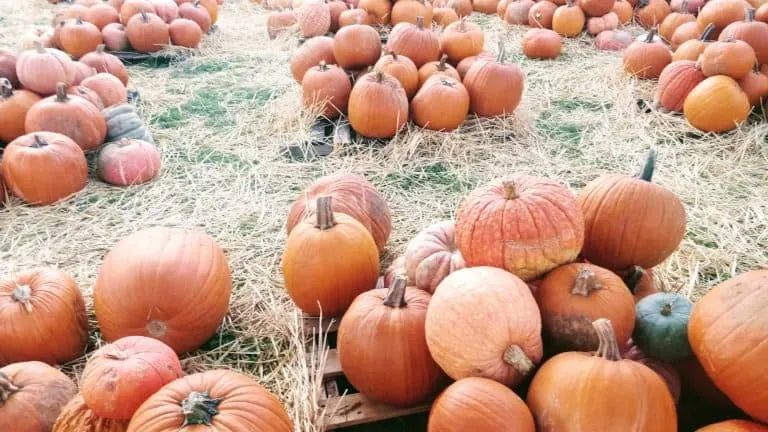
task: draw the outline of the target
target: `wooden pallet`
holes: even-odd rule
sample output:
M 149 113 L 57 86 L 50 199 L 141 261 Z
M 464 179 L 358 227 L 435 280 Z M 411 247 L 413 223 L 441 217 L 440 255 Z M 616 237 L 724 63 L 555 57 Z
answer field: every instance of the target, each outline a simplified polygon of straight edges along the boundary
M 325 423 L 326 430 L 333 430 L 346 427 L 373 423 L 420 413 L 428 412 L 431 407 L 431 403 L 408 408 L 393 407 L 370 400 L 349 386 L 343 373 L 335 346 L 336 335 L 338 328 L 338 319 L 321 319 L 305 316 L 303 322 L 305 335 L 316 338 L 315 341 L 325 340 L 328 347 L 328 353 L 323 371 L 323 381 L 324 393 L 318 403 L 323 407 L 327 407 L 332 414 L 327 417 Z M 328 337 L 318 337 L 326 334 Z

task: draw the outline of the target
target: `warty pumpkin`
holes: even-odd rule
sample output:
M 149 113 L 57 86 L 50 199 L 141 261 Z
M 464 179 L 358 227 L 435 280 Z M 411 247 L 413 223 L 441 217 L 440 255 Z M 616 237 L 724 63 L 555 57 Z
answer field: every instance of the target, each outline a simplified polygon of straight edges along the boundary
M 542 358 L 541 321 L 539 310 L 527 285 L 518 277 L 499 268 L 480 266 L 459 270 L 451 274 L 442 281 L 433 295 L 426 316 L 426 340 L 433 358 L 450 377 L 457 380 L 473 376 L 488 378 L 510 387 L 519 384 L 530 374 Z M 481 321 L 487 324 L 482 326 L 474 325 Z
M 448 57 L 445 53 L 440 60 L 426 63 L 418 70 L 419 84 L 420 89 L 429 78 L 435 75 L 449 77 L 460 81 L 461 79 L 458 73 L 454 67 L 447 63 Z
M 583 431 L 597 431 L 612 430 L 653 432 L 678 430 L 675 403 L 665 383 L 655 372 L 640 363 L 621 359 L 616 338 L 609 320 L 599 318 L 593 325 L 600 339 L 600 344 L 596 354 L 571 352 L 561 353 L 544 363 L 532 381 L 525 401 L 533 413 L 538 431 L 545 432 L 566 430 Z
M 102 30 L 102 34 L 105 46 L 111 51 L 124 51 L 132 49 L 126 33 L 124 25 L 117 23 L 106 25 Z
M 213 430 L 276 432 L 293 432 L 293 425 L 284 408 L 275 396 L 251 378 L 234 371 L 219 369 L 186 376 L 168 384 L 148 399 L 138 410 L 129 424 L 128 432 L 176 432 L 190 424 Z
M 513 25 L 528 25 L 529 23 L 528 19 L 530 11 L 535 4 L 533 0 L 514 0 L 509 2 L 505 10 L 504 17 L 504 22 Z
M 741 409 L 752 418 L 761 422 L 768 422 L 768 378 L 763 370 L 763 360 L 768 354 L 768 347 L 764 342 L 768 337 L 766 321 L 768 317 L 764 312 L 768 306 L 768 270 L 756 270 L 741 274 L 716 286 L 694 305 L 688 325 L 688 337 L 693 351 L 706 372 L 720 390 L 724 393 Z
M 768 100 L 768 75 L 762 74 L 756 69 L 739 81 L 739 85 L 747 96 L 751 105 L 754 106 L 759 106 L 762 101 Z
M 194 1 L 181 4 L 179 8 L 179 17 L 192 20 L 198 24 L 204 33 L 208 33 L 211 29 L 212 23 L 211 17 L 206 8 L 202 6 L 199 0 Z M 315 4 L 318 0 L 314 0 L 308 4 Z M 327 7 L 323 2 L 322 4 L 325 8 L 327 13 Z M 328 24 L 330 23 L 329 16 L 327 16 Z M 306 22 L 317 22 L 309 20 Z M 320 34 L 323 34 L 328 31 L 327 30 Z M 301 33 L 305 33 L 303 29 Z M 311 5 L 306 7 L 311 8 Z M 311 13 L 305 12 L 309 15 Z M 300 18 L 302 15 L 298 14 Z M 305 24 L 309 27 L 309 24 Z
M 726 41 L 731 39 L 744 41 L 752 47 L 756 55 L 759 64 L 764 64 L 768 63 L 768 23 L 755 21 L 756 10 L 753 8 L 748 8 L 744 21 L 731 23 L 726 27 L 720 35 L 719 40 Z
M 579 0 L 578 5 L 584 12 L 587 15 L 591 17 L 601 17 L 609 13 L 612 9 L 615 3 L 615 0 Z
M 342 28 L 334 35 L 333 42 L 333 54 L 337 64 L 342 68 L 352 70 L 357 70 L 364 69 L 369 66 L 373 66 L 379 59 L 381 55 L 381 43 L 379 33 L 371 26 L 359 24 L 353 24 Z
M 672 50 L 676 50 L 686 42 L 699 38 L 703 42 L 710 40 L 710 35 L 700 31 L 697 23 L 689 22 L 681 25 L 675 30 L 669 43 Z M 714 31 L 714 26 L 712 23 L 712 31 Z
M 307 71 L 302 81 L 303 100 L 305 107 L 318 107 L 322 109 L 320 114 L 330 119 L 335 118 L 346 111 L 348 101 L 351 90 L 351 84 L 349 78 L 343 69 L 335 65 L 329 65 L 321 61 L 319 65 Z
M 744 41 L 728 39 L 724 41 L 719 41 L 713 42 L 706 47 L 702 53 L 698 61 L 701 65 L 702 72 L 709 77 L 717 75 L 726 75 L 736 80 L 743 78 L 751 72 L 757 60 L 754 51 L 750 45 Z
M 411 59 L 418 69 L 427 62 L 439 60 L 441 53 L 440 42 L 437 35 L 428 28 L 423 27 L 423 19 L 417 18 L 417 24 L 413 24 L 405 22 L 395 25 L 388 38 L 386 46 L 386 51 L 405 56 Z
M 89 358 L 80 380 L 81 393 L 86 404 L 96 415 L 107 419 L 130 420 L 138 408 L 152 395 L 165 385 L 184 375 L 181 364 L 175 352 L 161 341 L 141 336 L 129 336 L 103 346 Z
M 536 28 L 552 29 L 552 22 L 554 13 L 558 6 L 554 3 L 548 0 L 543 0 L 534 4 L 529 11 L 528 20 L 529 25 Z
M 552 59 L 556 58 L 560 55 L 562 48 L 562 39 L 560 35 L 552 30 L 538 28 L 534 28 L 527 31 L 522 40 L 522 48 L 523 52 L 528 58 L 541 59 Z
M 58 370 L 41 362 L 23 362 L 11 364 L 0 369 L 0 430 L 6 431 L 35 432 L 50 431 L 62 409 L 77 392 L 76 386 L 68 377 Z
M 636 20 L 638 24 L 647 29 L 658 26 L 664 21 L 666 17 L 672 13 L 671 9 L 666 0 L 640 0 L 636 9 L 635 14 Z
M 374 400 L 391 405 L 407 407 L 416 405 L 429 399 L 437 393 L 445 376 L 440 368 L 431 357 L 425 338 L 425 320 L 431 296 L 428 292 L 412 287 L 407 287 L 407 278 L 397 277 L 389 289 L 375 289 L 360 294 L 351 305 L 341 320 L 338 331 L 337 348 L 341 367 L 350 383 L 362 394 Z
M 170 23 L 169 28 L 169 34 L 170 40 L 173 45 L 194 49 L 198 47 L 202 39 L 203 33 L 201 27 L 194 21 L 183 18 L 177 18 Z
M 473 430 L 482 431 L 501 431 L 508 430 L 518 432 L 535 432 L 534 421 L 530 411 L 520 397 L 507 387 L 489 379 L 476 377 L 470 377 L 456 381 L 443 391 L 433 404 L 429 415 L 428 432 L 464 432 Z
M 660 106 L 669 111 L 674 112 L 682 112 L 685 100 L 690 92 L 707 77 L 702 73 L 700 65 L 696 62 L 689 60 L 674 61 L 664 68 L 659 78 L 657 90 L 655 96 L 655 100 Z
M 584 223 L 576 198 L 570 190 L 554 181 L 524 174 L 514 174 L 493 181 L 475 190 L 460 203 L 456 217 L 456 242 L 468 266 L 487 265 L 506 269 L 526 281 L 534 280 L 557 267 L 572 261 L 580 254 L 584 240 Z M 514 224 L 518 229 L 500 229 Z
M 99 3 L 92 6 L 87 9 L 83 18 L 94 25 L 100 30 L 109 24 L 114 23 L 119 23 L 119 14 L 117 10 L 107 3 Z M 174 2 L 174 6 L 176 6 Z
M 455 223 L 451 220 L 445 220 L 430 225 L 419 232 L 407 245 L 403 257 L 403 262 L 408 279 L 415 287 L 433 293 L 441 281 L 450 274 L 467 266 L 455 243 Z
M 475 23 L 467 22 L 466 17 L 455 23 L 448 25 L 440 36 L 439 40 L 440 48 L 444 54 L 448 56 L 448 60 L 454 64 L 469 56 L 477 55 L 483 50 L 484 44 L 484 33 Z
M 169 43 L 169 26 L 161 18 L 153 14 L 142 12 L 130 18 L 126 25 L 126 34 L 131 45 L 136 51 L 144 53 L 150 53 L 162 50 Z
M 12 88 L 18 88 L 20 85 L 16 71 L 17 55 L 9 50 L 0 49 L 0 79 L 7 79 Z
M 290 59 L 290 68 L 293 78 L 300 84 L 307 70 L 323 61 L 327 64 L 336 64 L 333 50 L 334 42 L 333 38 L 325 36 L 318 36 L 310 39 L 300 46 Z
M 417 24 L 417 18 L 422 17 L 424 22 L 423 25 L 428 28 L 431 28 L 433 17 L 433 5 L 427 1 L 421 0 L 401 0 L 394 3 L 391 12 L 391 25 L 396 25 L 402 22 L 407 22 Z
M 120 59 L 109 53 L 105 52 L 106 45 L 100 44 L 96 50 L 83 56 L 79 61 L 93 68 L 99 73 L 107 73 L 113 75 L 121 81 L 124 86 L 128 84 L 129 76 L 127 69 Z
M 0 281 L 0 321 L 14 324 L 0 327 L 0 337 L 4 342 L 0 348 L 0 365 L 26 361 L 38 361 L 53 365 L 66 363 L 83 355 L 88 337 L 88 324 L 84 301 L 79 288 L 70 276 L 54 268 L 45 268 L 25 271 L 7 279 Z M 57 343 L 50 343 L 55 339 Z
M 127 90 L 124 84 L 118 78 L 111 74 L 105 73 L 100 73 L 88 78 L 81 83 L 80 87 L 88 88 L 96 93 L 100 99 L 103 107 L 108 107 L 120 104 L 127 103 Z
M 470 102 L 468 93 L 466 89 L 458 78 L 458 73 L 455 78 L 441 74 L 436 74 L 426 80 L 411 102 L 410 109 L 415 123 L 423 128 L 440 131 L 451 131 L 457 129 L 465 119 L 469 111 Z
M 623 66 L 625 71 L 631 75 L 641 79 L 654 79 L 658 78 L 665 67 L 671 63 L 672 59 L 672 55 L 669 49 L 661 42 L 654 41 L 655 29 L 651 29 L 644 40 L 633 42 L 625 51 L 623 57 Z
M 695 432 L 768 432 L 768 426 L 746 420 L 738 419 L 734 420 L 728 420 L 709 425 L 699 429 Z
M 599 177 L 586 185 L 579 195 L 579 202 L 584 219 L 586 235 L 582 255 L 593 264 L 616 271 L 626 270 L 635 265 L 645 268 L 650 268 L 662 262 L 675 251 L 684 236 L 686 223 L 685 210 L 680 200 L 673 192 L 651 182 L 656 166 L 656 152 L 652 149 L 640 174 L 636 177 L 619 174 L 609 174 Z
M 352 88 L 348 108 L 348 118 L 353 129 L 360 135 L 371 138 L 389 138 L 395 136 L 408 120 L 409 110 L 408 99 L 404 89 L 398 80 L 390 75 L 377 70 L 360 77 Z
M 688 322 L 693 305 L 686 297 L 673 293 L 657 293 L 646 297 L 637 303 L 635 328 L 632 337 L 635 344 L 646 354 L 667 362 L 673 362 L 682 360 L 692 355 L 687 332 Z
M 696 22 L 696 17 L 688 11 L 688 0 L 683 0 L 682 10 L 679 12 L 673 12 L 666 16 L 659 27 L 658 32 L 661 37 L 666 41 L 670 41 L 676 29 L 682 24 L 690 22 Z
M 589 34 L 593 35 L 597 35 L 603 31 L 614 30 L 619 26 L 619 18 L 614 12 L 610 12 L 604 16 L 598 17 L 592 17 L 587 20 L 587 30 Z
M 169 228 L 157 226 L 138 231 L 119 241 L 107 254 L 99 271 L 93 292 L 94 311 L 104 339 L 110 342 L 128 336 L 148 336 L 164 342 L 178 353 L 185 353 L 198 348 L 215 333 L 227 313 L 232 285 L 230 270 L 223 252 L 213 238 L 200 231 L 178 228 Z
M 97 163 L 100 178 L 108 183 L 118 186 L 126 186 L 144 183 L 153 179 L 159 172 L 161 165 L 160 155 L 156 147 L 151 143 L 141 140 L 124 138 L 117 142 L 108 143 L 100 150 Z
M 419 72 L 412 60 L 404 56 L 398 56 L 396 53 L 392 52 L 381 57 L 374 66 L 374 70 L 379 70 L 392 76 L 400 82 L 404 89 L 409 100 L 415 95 L 420 86 L 419 77 Z
M 585 15 L 581 8 L 572 1 L 574 0 L 568 0 L 566 5 L 559 6 L 554 12 L 552 20 L 552 29 L 559 34 L 566 37 L 577 37 L 582 31 L 586 21 Z
M 368 13 L 372 25 L 385 25 L 390 23 L 392 3 L 388 0 L 359 0 L 358 7 L 364 10 Z
M 693 126 L 700 130 L 707 132 L 725 132 L 736 128 L 740 124 L 747 119 L 751 108 L 748 96 L 744 92 L 739 85 L 733 78 L 723 75 L 715 75 L 704 80 L 691 91 L 685 101 L 683 111 L 687 121 Z
M 55 423 L 51 432 L 126 432 L 129 422 L 125 421 L 108 419 L 97 416 L 85 403 L 81 394 L 78 394 L 63 407 Z
M 64 52 L 51 48 L 44 48 L 39 42 L 35 42 L 35 49 L 24 51 L 19 55 L 16 65 L 16 71 L 20 82 L 25 89 L 32 91 L 42 96 L 47 96 L 56 93 L 57 83 L 61 82 L 70 85 L 74 83 L 76 76 L 76 70 L 70 57 Z
M 683 42 L 677 47 L 672 57 L 673 62 L 681 60 L 687 60 L 697 62 L 700 56 L 711 42 L 710 41 L 711 34 L 714 30 L 714 24 L 709 24 L 698 39 L 690 39 Z
M 27 203 L 40 205 L 51 204 L 70 197 L 84 188 L 87 181 L 87 163 L 82 149 L 71 139 L 61 134 L 50 132 L 41 132 L 21 136 L 7 145 L 0 163 L 3 181 L 9 192 Z
M 744 18 L 745 10 L 752 6 L 745 0 L 712 0 L 706 2 L 699 12 L 697 19 L 699 29 L 703 31 L 706 26 L 711 23 L 716 26 L 712 36 L 717 37 L 729 24 L 740 21 Z
M 599 50 L 608 51 L 617 51 L 625 49 L 634 41 L 631 34 L 629 32 L 622 30 L 609 30 L 600 33 L 595 39 L 595 45 Z
M 25 134 L 25 121 L 27 113 L 31 107 L 42 99 L 36 94 L 27 90 L 13 90 L 13 86 L 8 79 L 4 77 L 0 79 L 0 116 L 3 120 L 0 124 L 0 141 L 8 143 Z
M 330 31 L 331 21 L 330 10 L 327 4 L 321 0 L 308 0 L 303 3 L 301 7 L 296 10 L 297 20 L 299 27 L 301 36 L 307 38 L 325 35 Z
M 458 15 L 454 9 L 446 7 L 439 8 L 433 8 L 433 23 L 438 25 L 439 27 L 444 28 L 460 19 Z

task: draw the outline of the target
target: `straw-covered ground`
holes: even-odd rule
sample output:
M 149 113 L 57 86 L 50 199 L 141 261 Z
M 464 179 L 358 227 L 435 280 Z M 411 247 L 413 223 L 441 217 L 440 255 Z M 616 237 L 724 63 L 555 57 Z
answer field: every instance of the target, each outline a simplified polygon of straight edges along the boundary
M 4 274 L 39 265 L 54 265 L 74 276 L 88 300 L 103 256 L 118 240 L 139 229 L 156 225 L 195 227 L 212 235 L 225 250 L 236 282 L 231 311 L 220 332 L 199 351 L 183 357 L 188 372 L 217 367 L 237 368 L 255 377 L 284 400 L 301 431 L 319 430 L 311 395 L 315 382 L 307 369 L 298 314 L 283 291 L 280 264 L 288 206 L 303 187 L 321 175 L 348 170 L 364 175 L 384 193 L 393 211 L 393 231 L 383 264 L 388 264 L 418 230 L 430 222 L 451 217 L 459 201 L 476 186 L 506 173 L 523 172 L 555 178 L 577 191 L 589 181 L 607 172 L 636 173 L 649 147 L 659 150 L 659 166 L 654 180 L 679 194 L 687 206 L 688 232 L 680 248 L 656 273 L 669 290 L 681 290 L 697 298 L 715 284 L 739 272 L 764 266 L 768 259 L 768 125 L 763 114 L 753 115 L 750 124 L 733 133 L 717 136 L 699 134 L 681 118 L 658 112 L 639 101 L 652 99 L 654 84 L 635 81 L 622 72 L 620 55 L 595 51 L 589 38 L 566 41 L 564 53 L 556 62 L 524 59 L 519 48 L 524 28 L 504 29 L 497 17 L 472 17 L 487 29 L 487 47 L 494 50 L 500 37 L 527 75 L 524 99 L 512 118 L 501 120 L 469 120 L 455 133 L 426 132 L 411 128 L 386 145 L 354 144 L 318 161 L 296 162 L 282 155 L 283 147 L 306 139 L 312 116 L 300 111 L 300 90 L 288 71 L 288 61 L 297 44 L 294 36 L 268 41 L 265 29 L 266 11 L 246 0 L 227 0 L 220 14 L 219 30 L 206 38 L 199 54 L 185 61 L 159 66 L 137 65 L 130 68 L 132 87 L 140 90 L 142 115 L 149 123 L 164 156 L 161 177 L 149 184 L 120 190 L 94 180 L 76 197 L 52 207 L 28 208 L 14 201 L 0 213 L 0 270 Z M 21 34 L 33 25 L 49 25 L 55 7 L 42 0 L 0 1 L 0 47 L 17 48 Z M 83 359 L 66 366 L 75 376 L 85 363 Z M 92 320 L 93 347 L 102 343 Z

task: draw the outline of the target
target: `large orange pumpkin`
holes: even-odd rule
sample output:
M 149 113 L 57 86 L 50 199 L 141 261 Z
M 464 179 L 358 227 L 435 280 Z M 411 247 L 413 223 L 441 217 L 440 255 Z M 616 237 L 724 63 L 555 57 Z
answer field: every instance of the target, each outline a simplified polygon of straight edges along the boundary
M 429 28 L 424 27 L 424 22 L 422 17 L 418 17 L 416 25 L 408 22 L 403 22 L 394 26 L 388 38 L 386 46 L 386 51 L 395 53 L 410 58 L 418 69 L 427 62 L 439 60 L 441 52 L 440 42 L 437 35 Z
M 768 426 L 746 420 L 736 419 L 738 420 L 728 420 L 709 425 L 699 429 L 695 432 L 768 432 Z
M 734 129 L 746 120 L 751 110 L 750 100 L 748 96 L 733 78 L 723 75 L 715 75 L 704 80 L 691 91 L 685 101 L 683 111 L 687 121 L 696 128 L 706 132 L 724 132 Z
M 656 164 L 656 152 L 651 151 L 639 177 L 616 174 L 604 175 L 586 185 L 579 195 L 579 201 L 584 216 L 586 237 L 582 254 L 589 262 L 615 271 L 626 270 L 635 265 L 645 268 L 650 268 L 662 262 L 676 250 L 685 233 L 686 220 L 685 211 L 679 198 L 672 192 L 651 182 Z
M 65 405 L 62 409 L 51 432 L 127 432 L 128 421 L 107 419 L 97 416 L 85 403 L 81 394 L 78 394 Z
M 68 53 L 77 58 L 81 57 L 88 53 L 96 50 L 97 46 L 103 43 L 102 33 L 98 27 L 88 22 L 83 21 L 81 17 L 77 17 L 75 20 L 69 21 L 64 25 L 60 31 L 58 38 L 59 45 Z
M 358 78 L 351 92 L 348 107 L 348 116 L 351 127 L 360 135 L 371 138 L 392 138 L 403 128 L 408 120 L 409 110 L 408 98 L 401 84 L 395 77 L 380 71 L 375 71 Z M 411 25 L 405 23 L 399 25 Z
M 150 53 L 162 50 L 169 42 L 170 37 L 169 26 L 163 19 L 152 13 L 145 13 L 143 11 L 129 19 L 126 24 L 125 32 L 130 44 L 136 51 L 144 53 Z
M 465 261 L 455 243 L 455 225 L 453 220 L 447 220 L 430 225 L 417 234 L 407 245 L 404 255 L 404 264 L 406 269 L 408 280 L 418 288 L 433 293 L 437 287 L 449 274 L 466 267 Z
M 669 3 L 665 0 L 639 0 L 635 13 L 636 21 L 644 28 L 649 29 L 662 24 L 666 17 L 672 12 Z
M 559 354 L 544 363 L 535 376 L 528 391 L 526 402 L 534 415 L 538 432 L 571 431 L 605 431 L 672 432 L 677 430 L 677 420 L 675 403 L 666 384 L 653 370 L 639 363 L 621 358 L 617 342 L 609 320 L 599 319 L 593 324 L 600 339 L 600 345 L 596 354 L 588 353 L 570 352 Z
M 623 57 L 623 66 L 625 71 L 629 74 L 641 79 L 654 79 L 658 78 L 665 67 L 671 63 L 672 59 L 672 54 L 668 47 L 662 42 L 655 39 L 656 29 L 651 29 L 643 40 L 637 40 L 630 45 L 625 51 Z
M 41 99 L 37 94 L 27 90 L 14 90 L 10 81 L 6 78 L 0 78 L 0 117 L 4 120 L 0 124 L 0 140 L 7 143 L 12 141 L 25 133 L 25 121 L 27 113 L 31 107 Z
M 451 378 L 458 379 L 474 376 L 489 378 L 508 386 L 515 386 L 531 373 L 542 358 L 541 321 L 539 310 L 528 286 L 515 275 L 494 267 L 473 267 L 454 272 L 443 280 L 434 293 L 427 312 L 426 325 L 426 338 L 432 357 Z
M 129 420 L 144 401 L 166 384 L 183 376 L 182 366 L 175 352 L 161 341 L 141 336 L 129 336 L 102 347 L 90 357 L 81 378 L 81 390 L 85 403 L 96 415 L 108 419 Z
M 161 389 L 146 401 L 135 414 L 128 427 L 128 432 L 177 432 L 184 429 L 195 430 L 281 432 L 290 432 L 294 430 L 290 419 L 278 399 L 254 380 L 240 373 L 219 369 L 187 376 L 172 382 Z M 184 425 L 194 425 L 185 429 Z
M 504 50 L 501 50 L 496 60 L 484 58 L 479 59 L 471 65 L 463 79 L 463 83 L 470 95 L 470 111 L 481 117 L 492 117 L 512 114 L 521 101 L 525 85 L 524 73 L 517 65 L 504 62 Z
M 337 64 L 333 52 L 334 39 L 327 36 L 320 36 L 309 39 L 292 56 L 290 62 L 290 67 L 293 78 L 300 84 L 306 71 L 323 61 L 327 64 Z
M 752 7 L 746 0 L 712 0 L 705 3 L 699 12 L 697 19 L 699 29 L 703 31 L 706 26 L 711 23 L 715 25 L 715 30 L 713 35 L 717 37 L 729 24 L 740 21 L 744 18 L 746 9 Z
M 188 352 L 198 348 L 215 333 L 227 313 L 232 285 L 230 271 L 224 254 L 213 238 L 200 231 L 177 228 L 154 227 L 138 231 L 122 240 L 107 254 L 99 271 L 93 293 L 95 314 L 104 338 L 109 342 L 132 335 L 153 337 L 167 344 L 178 353 Z
M 567 0 L 567 4 L 559 6 L 555 11 L 552 18 L 552 30 L 565 37 L 576 37 L 583 31 L 586 20 L 583 10 L 571 0 Z
M 561 265 L 573 261 L 581 250 L 584 239 L 584 222 L 575 197 L 571 191 L 552 180 L 521 174 L 515 174 L 501 179 L 497 179 L 473 192 L 460 203 L 456 218 L 456 243 L 468 266 L 488 265 L 506 269 L 526 281 L 533 280 Z
M 764 360 L 768 355 L 768 346 L 764 343 L 768 336 L 768 316 L 765 312 L 768 308 L 768 270 L 757 270 L 742 274 L 715 287 L 694 305 L 688 325 L 688 335 L 693 351 L 709 377 L 736 405 L 753 418 L 761 422 L 768 422 L 768 376 L 764 372 Z
M 476 377 L 469 377 L 457 381 L 449 386 L 438 398 L 434 403 L 430 412 L 428 428 L 428 432 L 506 431 L 523 432 L 535 432 L 533 417 L 522 399 L 508 388 L 492 380 Z
M 450 62 L 456 64 L 464 58 L 480 54 L 484 46 L 484 33 L 482 29 L 475 24 L 467 21 L 466 17 L 455 23 L 448 25 L 444 30 L 440 37 L 440 47 L 443 53 L 447 55 Z

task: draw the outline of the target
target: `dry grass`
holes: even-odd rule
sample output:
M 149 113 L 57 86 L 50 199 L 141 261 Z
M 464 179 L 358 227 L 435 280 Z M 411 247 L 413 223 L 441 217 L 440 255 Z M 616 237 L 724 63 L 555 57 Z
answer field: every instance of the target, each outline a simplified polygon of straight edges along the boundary
M 688 215 L 688 233 L 680 249 L 657 273 L 669 290 L 682 290 L 695 298 L 732 274 L 766 265 L 768 245 L 768 122 L 756 113 L 748 126 L 726 135 L 701 135 L 679 117 L 639 108 L 638 99 L 651 100 L 654 84 L 634 81 L 623 74 L 619 54 L 596 52 L 588 38 L 566 41 L 564 55 L 556 61 L 524 60 L 518 47 L 525 29 L 505 29 L 496 17 L 472 17 L 487 29 L 492 50 L 500 37 L 526 73 L 525 99 L 512 119 L 469 121 L 455 133 L 433 133 L 411 128 L 384 146 L 362 142 L 340 148 L 332 156 L 311 162 L 293 162 L 280 154 L 283 146 L 305 139 L 312 116 L 300 110 L 300 90 L 291 78 L 286 64 L 297 43 L 290 36 L 269 42 L 264 28 L 265 11 L 245 0 L 227 0 L 219 21 L 219 31 L 207 38 L 200 53 L 185 61 L 158 68 L 135 66 L 130 68 L 132 85 L 141 91 L 141 114 L 147 119 L 163 153 L 164 168 L 160 179 L 147 185 L 118 190 L 94 180 L 75 199 L 47 208 L 28 208 L 16 202 L 0 213 L 0 270 L 5 274 L 36 265 L 56 265 L 75 277 L 88 299 L 102 258 L 118 240 L 139 229 L 155 225 L 195 227 L 210 233 L 226 251 L 236 283 L 231 312 L 219 334 L 204 349 L 183 358 L 188 372 L 221 366 L 246 371 L 274 391 L 288 406 L 300 431 L 317 430 L 314 397 L 322 353 L 310 354 L 315 365 L 308 374 L 299 317 L 283 292 L 279 263 L 285 237 L 284 222 L 289 203 L 304 186 L 320 175 L 348 170 L 363 174 L 381 189 L 393 208 L 393 230 L 385 263 L 403 250 L 406 241 L 427 223 L 452 216 L 459 200 L 477 185 L 515 170 L 555 178 L 577 190 L 600 174 L 610 172 L 635 173 L 649 147 L 659 150 L 659 168 L 654 179 L 683 197 Z M 42 0 L 0 2 L 0 47 L 17 47 L 20 35 L 33 24 L 47 24 L 55 8 Z M 76 374 L 83 366 L 83 359 L 66 367 Z M 93 346 L 103 343 L 94 336 Z

